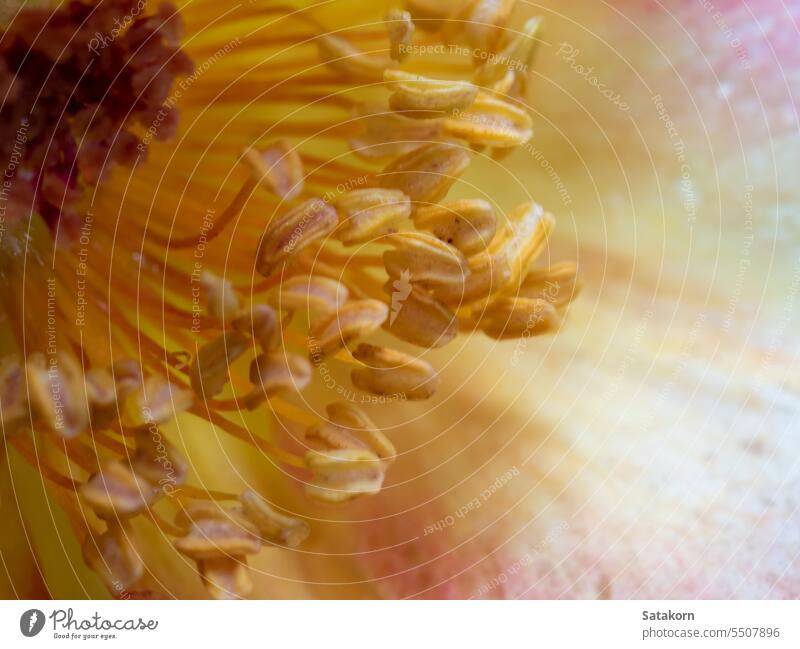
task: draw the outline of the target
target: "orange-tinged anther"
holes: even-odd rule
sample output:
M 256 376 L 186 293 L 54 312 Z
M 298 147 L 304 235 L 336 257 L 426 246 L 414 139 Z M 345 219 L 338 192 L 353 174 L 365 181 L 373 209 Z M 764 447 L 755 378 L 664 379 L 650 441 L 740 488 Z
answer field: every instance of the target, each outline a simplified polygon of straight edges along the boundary
M 243 153 L 243 158 L 250 168 L 256 178 L 278 196 L 285 200 L 293 198 L 301 193 L 304 185 L 304 173 L 302 161 L 298 152 L 290 143 L 282 139 L 270 145 L 264 149 L 249 148 Z
M 389 103 L 392 109 L 409 117 L 427 119 L 448 114 L 455 110 L 468 108 L 478 95 L 478 87 L 468 81 L 458 80 L 444 80 L 434 79 L 398 70 L 387 70 L 384 74 L 384 79 L 391 92 Z
M 291 548 L 297 547 L 308 537 L 310 532 L 308 524 L 304 521 L 278 512 L 261 496 L 252 490 L 247 490 L 240 495 L 239 499 L 243 506 L 244 515 L 255 525 L 263 541 Z
M 407 231 L 389 235 L 385 241 L 395 249 L 384 252 L 383 259 L 387 272 L 391 278 L 402 278 L 405 271 L 410 281 L 433 290 L 443 287 L 450 289 L 462 287 L 469 272 L 466 260 L 460 251 L 428 233 Z
M 420 400 L 430 398 L 438 388 L 440 381 L 434 369 L 428 362 L 399 351 L 363 343 L 352 353 L 355 358 L 365 365 L 351 372 L 351 379 L 356 387 L 368 393 L 384 396 L 395 396 L 411 400 Z
M 367 299 L 350 301 L 336 312 L 331 314 L 312 328 L 309 336 L 310 356 L 313 363 L 319 363 L 323 358 L 343 348 L 353 340 L 370 334 L 379 329 L 388 317 L 389 310 L 386 304 L 376 300 Z
M 259 243 L 256 263 L 258 272 L 267 277 L 290 257 L 296 254 L 315 241 L 331 233 L 339 222 L 336 210 L 320 199 L 314 198 L 306 201 L 283 215 L 275 217 L 269 224 Z
M 273 306 L 285 311 L 291 311 L 308 312 L 314 315 L 325 315 L 338 309 L 347 302 L 349 291 L 345 285 L 334 279 L 326 277 L 302 275 L 293 277 L 281 283 L 272 295 L 270 300 Z
M 334 203 L 340 215 L 341 223 L 334 236 L 346 245 L 368 242 L 392 230 L 393 226 L 409 217 L 411 213 L 410 199 L 401 191 L 396 189 L 368 188 L 348 192 L 335 199 Z
M 480 199 L 463 199 L 457 201 L 436 205 L 422 206 L 417 209 L 414 215 L 414 222 L 417 227 L 432 232 L 434 236 L 458 249 L 465 255 L 473 255 L 485 249 L 494 238 L 497 227 L 497 217 L 494 209 L 488 202 Z
M 189 371 L 192 388 L 197 396 L 206 400 L 218 395 L 223 389 L 228 381 L 229 369 L 230 365 L 247 351 L 250 345 L 249 339 L 243 334 L 236 331 L 231 331 L 223 334 L 200 348 L 192 362 Z
M 480 324 L 481 330 L 491 337 L 497 339 L 518 338 L 539 335 L 553 331 L 559 326 L 560 320 L 554 306 L 545 300 L 525 298 L 499 298 L 491 303 L 481 315 Z
M 80 487 L 80 496 L 95 512 L 99 516 L 106 519 L 131 517 L 142 511 L 156 497 L 156 490 L 148 481 L 138 475 L 128 466 L 119 461 L 108 461 Z
M 438 202 L 445 197 L 451 187 L 468 166 L 470 162 L 470 154 L 461 146 L 446 142 L 438 142 L 425 145 L 399 158 L 385 168 L 379 176 L 379 183 L 382 187 L 401 190 L 415 203 L 426 204 Z

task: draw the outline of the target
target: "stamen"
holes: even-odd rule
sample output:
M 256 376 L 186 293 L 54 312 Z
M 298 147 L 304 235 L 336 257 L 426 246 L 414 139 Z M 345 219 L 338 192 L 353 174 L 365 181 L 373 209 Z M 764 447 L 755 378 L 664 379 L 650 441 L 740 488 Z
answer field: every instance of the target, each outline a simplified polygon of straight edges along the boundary
M 364 83 L 379 82 L 383 77 L 383 71 L 396 65 L 394 61 L 380 57 L 368 56 L 342 37 L 331 34 L 325 33 L 318 36 L 317 43 L 320 59 L 338 74 L 350 81 L 355 81 Z
M 47 366 L 42 355 L 32 355 L 26 362 L 26 373 L 31 411 L 49 431 L 54 432 L 66 438 L 73 438 L 85 430 L 89 422 L 89 413 L 83 391 L 83 376 L 80 366 L 72 356 L 62 353 L 55 356 L 55 362 Z
M 494 210 L 488 202 L 480 199 L 465 199 L 440 205 L 420 206 L 414 214 L 414 223 L 419 228 L 431 231 L 438 239 L 455 247 L 465 255 L 472 255 L 484 250 L 495 237 L 497 226 L 497 218 Z
M 144 564 L 139 552 L 134 544 L 133 538 L 134 532 L 131 526 L 124 521 L 108 521 L 108 530 L 98 536 L 88 535 L 82 546 L 84 560 L 103 580 L 111 592 L 129 588 L 144 575 Z
M 444 120 L 443 125 L 446 134 L 466 141 L 474 145 L 506 148 L 520 146 L 526 143 L 533 135 L 531 117 L 525 109 L 484 93 L 480 93 L 474 103 L 466 110 L 460 111 Z
M 239 499 L 243 506 L 244 514 L 257 528 L 263 541 L 291 548 L 298 547 L 308 536 L 310 532 L 308 524 L 299 519 L 284 515 L 272 508 L 266 500 L 252 490 L 247 490 L 240 495 Z
M 502 33 L 502 29 L 508 20 L 516 0 L 472 0 L 463 7 L 459 12 L 455 14 L 452 22 L 448 24 L 448 31 L 452 33 L 463 34 L 467 42 L 471 46 L 478 56 L 478 52 L 494 52 Z
M 557 307 L 565 306 L 576 297 L 581 287 L 581 281 L 577 267 L 574 262 L 564 262 L 546 269 L 530 271 L 523 281 L 519 291 L 519 296 L 528 298 L 545 300 Z
M 212 501 L 198 501 L 189 504 L 176 518 L 176 523 L 187 532 L 173 543 L 177 550 L 196 561 L 204 584 L 212 597 L 216 599 L 238 598 L 245 597 L 253 588 L 245 557 L 259 552 L 261 547 L 258 530 L 238 508 L 223 508 Z
M 399 397 L 411 400 L 422 400 L 430 398 L 438 388 L 440 380 L 432 366 L 425 361 L 399 351 L 362 343 L 353 353 L 354 357 L 367 366 L 351 371 L 351 380 L 356 387 L 366 392 L 382 396 Z
M 427 144 L 405 155 L 388 165 L 379 176 L 380 187 L 402 190 L 414 203 L 426 204 L 435 203 L 444 198 L 455 181 L 466 169 L 470 162 L 470 156 L 464 148 L 455 144 L 442 142 Z
M 363 133 L 349 139 L 350 147 L 356 155 L 369 160 L 393 158 L 405 155 L 428 143 L 438 141 L 441 136 L 441 120 L 433 120 L 413 119 L 381 107 L 362 105 L 356 110 L 354 118 L 363 129 Z
M 524 298 L 499 298 L 491 303 L 482 315 L 480 321 L 480 328 L 489 336 L 496 339 L 518 338 L 552 332 L 559 326 L 560 320 L 554 306 L 545 300 Z
M 322 451 L 309 451 L 306 455 L 306 464 L 313 472 L 313 479 L 305 485 L 306 494 L 312 499 L 329 503 L 341 503 L 363 495 L 374 495 L 380 492 L 384 478 L 383 462 L 373 452 L 362 449 L 334 449 Z
M 212 559 L 223 557 L 235 557 L 258 553 L 261 547 L 257 529 L 243 514 L 238 508 L 223 506 L 212 501 L 195 501 L 190 504 L 176 516 L 176 524 L 185 530 L 185 534 L 174 543 L 177 550 L 195 560 Z
M 328 356 L 343 348 L 353 340 L 368 335 L 381 327 L 388 317 L 389 310 L 387 305 L 380 301 L 368 299 L 349 302 L 339 310 L 322 321 L 312 329 L 309 335 L 310 355 L 312 363 L 317 364 L 321 361 L 323 357 Z
M 341 216 L 341 223 L 334 236 L 348 246 L 371 241 L 392 230 L 392 226 L 408 218 L 412 212 L 409 198 L 400 190 L 372 188 L 350 191 L 335 199 L 334 204 Z
M 199 349 L 190 367 L 190 377 L 192 388 L 197 396 L 204 399 L 214 397 L 222 391 L 228 381 L 228 372 L 230 365 L 247 351 L 250 346 L 248 338 L 239 332 L 234 331 L 224 333 L 214 340 L 206 344 Z
M 462 287 L 469 272 L 467 261 L 457 249 L 426 233 L 407 231 L 387 236 L 386 241 L 396 249 L 384 252 L 383 257 L 387 273 L 393 279 L 401 278 L 404 272 L 409 273 L 412 281 L 430 289 L 435 293 L 440 289 L 451 290 Z
M 267 187 L 278 196 L 285 200 L 289 200 L 300 194 L 303 189 L 304 173 L 303 164 L 298 151 L 285 140 L 279 140 L 263 150 L 251 148 L 246 151 L 243 156 L 245 161 L 251 168 L 257 180 Z
M 230 323 L 239 313 L 240 309 L 239 297 L 230 282 L 219 277 L 208 271 L 204 271 L 201 276 L 201 282 L 205 286 L 207 293 L 207 310 L 210 316 L 224 324 Z
M 392 92 L 388 103 L 392 109 L 409 117 L 428 119 L 442 116 L 457 110 L 469 107 L 476 99 L 478 87 L 467 81 L 432 79 L 399 70 L 385 70 L 383 77 Z
M 99 517 L 109 519 L 121 517 L 129 517 L 139 513 L 155 498 L 156 492 L 153 486 L 135 473 L 131 468 L 118 461 L 109 461 L 102 465 L 99 472 L 95 474 L 80 488 L 79 492 L 84 501 L 92 508 Z
M 291 256 L 296 254 L 313 242 L 331 233 L 338 223 L 337 211 L 319 199 L 310 199 L 283 215 L 273 219 L 259 242 L 256 266 L 259 273 L 268 276 Z
M 394 461 L 396 454 L 395 447 L 387 437 L 379 430 L 368 416 L 363 411 L 353 404 L 344 402 L 334 402 L 325 407 L 330 422 L 323 428 L 316 429 L 317 431 L 326 430 L 332 426 L 338 427 L 339 434 L 345 434 L 349 440 L 355 440 L 376 454 L 387 466 Z M 339 448 L 352 447 L 352 443 L 345 445 L 330 445 Z M 311 434 L 307 433 L 307 440 Z
M 254 387 L 254 391 L 246 398 L 246 404 L 249 409 L 253 409 L 270 395 L 286 390 L 302 391 L 310 383 L 312 376 L 312 369 L 310 363 L 304 358 L 296 354 L 285 352 L 276 352 L 268 355 L 262 354 L 253 359 L 250 366 L 250 380 Z
M 390 48 L 391 58 L 396 61 L 401 62 L 407 58 L 408 54 L 408 48 L 412 45 L 415 28 L 409 12 L 393 9 L 385 14 L 386 27 L 390 42 Z
M 458 321 L 454 313 L 424 289 L 407 281 L 403 282 L 401 278 L 387 286 L 393 297 L 392 311 L 388 324 L 383 326 L 394 336 L 400 339 L 425 348 L 434 348 L 443 347 L 454 339 L 458 333 Z M 395 295 L 398 299 L 395 306 Z
M 280 329 L 277 315 L 271 306 L 264 304 L 256 304 L 251 307 L 249 311 L 235 318 L 232 323 L 233 329 L 241 334 L 249 336 L 255 339 L 263 352 L 269 352 L 275 349 L 279 343 L 278 333 Z
M 133 427 L 153 423 L 157 424 L 166 422 L 175 418 L 178 414 L 187 410 L 191 407 L 193 400 L 192 392 L 178 387 L 162 377 L 151 375 L 145 381 L 140 392 L 135 399 L 135 407 L 129 411 L 132 419 L 131 423 Z
M 277 308 L 287 311 L 310 312 L 314 315 L 325 315 L 337 310 L 346 303 L 349 296 L 349 292 L 346 286 L 336 280 L 325 277 L 305 275 L 293 277 L 283 282 L 271 299 L 272 304 Z

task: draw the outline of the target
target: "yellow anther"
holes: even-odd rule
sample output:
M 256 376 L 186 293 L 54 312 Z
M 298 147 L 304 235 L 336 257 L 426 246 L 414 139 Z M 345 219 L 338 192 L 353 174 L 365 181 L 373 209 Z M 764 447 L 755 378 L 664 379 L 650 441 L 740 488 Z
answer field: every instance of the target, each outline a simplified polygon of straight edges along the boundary
M 492 302 L 481 315 L 480 324 L 481 330 L 491 337 L 497 339 L 504 339 L 525 337 L 549 333 L 558 327 L 560 320 L 554 306 L 545 300 L 525 298 L 499 298 Z
M 409 117 L 427 119 L 432 117 L 443 116 L 455 110 L 467 108 L 472 104 L 478 93 L 478 87 L 468 81 L 434 79 L 398 70 L 387 70 L 383 77 L 391 92 L 389 103 L 392 109 Z
M 397 338 L 425 348 L 435 348 L 444 346 L 454 339 L 458 332 L 458 321 L 453 312 L 422 287 L 413 285 L 409 281 L 403 282 L 402 278 L 390 282 L 388 286 L 391 293 L 391 311 L 388 323 L 384 325 L 385 329 Z
M 409 12 L 393 9 L 384 16 L 385 23 L 390 42 L 390 50 L 392 59 L 399 62 L 404 61 L 408 55 L 408 50 L 412 44 L 415 27 Z
M 365 54 L 344 38 L 333 34 L 321 34 L 316 41 L 321 60 L 330 68 L 350 82 L 356 81 L 367 83 L 380 81 L 386 69 L 395 66 L 396 62 L 389 59 Z
M 474 145 L 505 148 L 520 146 L 526 143 L 533 135 L 532 122 L 528 112 L 516 105 L 485 93 L 480 93 L 475 102 L 467 110 L 458 110 L 450 117 L 444 120 L 443 125 L 445 134 L 464 140 Z
M 334 236 L 346 245 L 368 242 L 392 230 L 393 226 L 409 217 L 411 213 L 411 206 L 409 198 L 402 191 L 395 189 L 369 188 L 348 192 L 335 199 L 334 203 L 340 215 L 341 223 Z
M 385 396 L 394 396 L 412 400 L 420 400 L 430 398 L 438 388 L 440 381 L 434 369 L 428 362 L 399 351 L 362 343 L 353 353 L 354 358 L 363 363 L 364 367 L 351 371 L 351 379 L 356 387 L 368 393 Z
M 485 249 L 494 238 L 497 227 L 497 215 L 489 202 L 479 199 L 464 199 L 458 201 L 437 205 L 422 206 L 414 213 L 414 222 L 417 227 L 432 232 L 438 239 L 452 245 L 466 255 L 473 255 Z
M 426 204 L 438 202 L 445 197 L 451 187 L 468 166 L 470 162 L 470 155 L 463 147 L 452 143 L 440 142 L 425 145 L 403 156 L 387 166 L 379 176 L 379 182 L 382 187 L 401 190 L 415 203 Z
M 373 495 L 379 493 L 384 479 L 384 466 L 379 457 L 369 450 L 361 449 L 335 449 L 319 451 L 313 450 L 308 452 L 305 458 L 307 467 L 313 472 L 313 477 L 305 486 L 306 494 L 312 499 L 330 503 L 340 503 L 364 495 Z

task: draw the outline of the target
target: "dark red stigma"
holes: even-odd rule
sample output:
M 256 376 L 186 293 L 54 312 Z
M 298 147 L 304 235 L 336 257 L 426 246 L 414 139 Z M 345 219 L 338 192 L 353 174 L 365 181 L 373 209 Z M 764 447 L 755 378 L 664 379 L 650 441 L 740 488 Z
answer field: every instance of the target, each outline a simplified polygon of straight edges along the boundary
M 78 205 L 88 189 L 96 185 L 115 164 L 132 166 L 146 154 L 146 146 L 134 132 L 138 124 L 145 132 L 158 119 L 157 139 L 171 138 L 178 123 L 173 103 L 167 101 L 175 78 L 193 73 L 193 64 L 180 47 L 182 23 L 174 6 L 164 3 L 148 15 L 146 0 L 102 0 L 93 3 L 75 0 L 57 9 L 30 9 L 21 11 L 0 37 L 0 207 L 9 222 L 37 212 L 54 231 L 57 224 L 60 236 L 68 237 L 79 226 Z

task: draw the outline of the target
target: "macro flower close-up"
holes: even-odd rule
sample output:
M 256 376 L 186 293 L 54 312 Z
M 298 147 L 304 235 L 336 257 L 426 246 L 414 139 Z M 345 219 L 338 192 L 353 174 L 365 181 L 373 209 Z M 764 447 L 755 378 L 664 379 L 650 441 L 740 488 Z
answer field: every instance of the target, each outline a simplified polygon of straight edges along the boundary
M 6 2 L 0 8 L 0 279 L 0 420 L 2 424 L 0 586 L 3 599 L 793 599 L 800 596 L 799 428 L 800 193 L 797 189 L 800 2 L 793 0 L 572 1 L 482 0 L 251 0 L 54 0 Z

